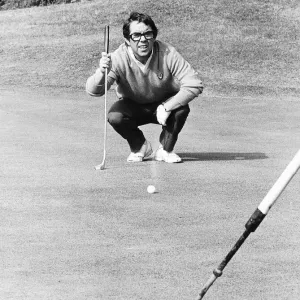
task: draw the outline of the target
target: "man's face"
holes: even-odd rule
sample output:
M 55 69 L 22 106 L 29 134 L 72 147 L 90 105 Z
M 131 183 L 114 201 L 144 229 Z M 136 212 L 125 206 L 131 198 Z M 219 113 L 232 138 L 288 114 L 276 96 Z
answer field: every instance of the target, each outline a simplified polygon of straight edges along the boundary
M 152 28 L 149 26 L 141 22 L 135 21 L 133 21 L 130 25 L 130 36 L 129 42 L 127 39 L 126 41 L 130 46 L 132 49 L 135 56 L 137 60 L 142 61 L 140 62 L 145 63 L 150 56 L 152 52 L 153 45 L 155 40 L 154 38 L 150 38 L 151 36 Z M 146 34 L 146 37 L 142 35 L 139 39 L 134 41 L 133 39 L 136 39 L 135 35 L 144 34 L 142 33 Z

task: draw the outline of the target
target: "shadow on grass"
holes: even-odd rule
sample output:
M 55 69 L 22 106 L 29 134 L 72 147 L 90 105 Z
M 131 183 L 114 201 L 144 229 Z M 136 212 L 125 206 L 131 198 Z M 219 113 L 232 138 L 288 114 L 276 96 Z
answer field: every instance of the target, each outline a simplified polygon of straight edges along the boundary
M 185 153 L 177 153 L 183 160 L 184 161 L 205 161 L 226 160 L 252 160 L 267 159 L 268 157 L 263 153 L 258 152 L 248 153 L 237 153 L 221 152 L 201 153 L 193 152 L 191 153 L 187 152 Z

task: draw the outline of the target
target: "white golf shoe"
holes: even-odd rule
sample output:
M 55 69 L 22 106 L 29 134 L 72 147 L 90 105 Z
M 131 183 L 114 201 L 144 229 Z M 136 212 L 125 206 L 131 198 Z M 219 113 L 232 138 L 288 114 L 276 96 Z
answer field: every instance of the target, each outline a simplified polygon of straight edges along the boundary
M 151 155 L 153 151 L 150 143 L 146 140 L 142 147 L 141 148 L 138 152 L 131 152 L 127 159 L 127 162 L 139 162 L 143 161 L 143 160 Z
M 176 153 L 172 152 L 168 152 L 164 150 L 162 145 L 157 149 L 156 153 L 155 151 L 154 159 L 158 161 L 164 161 L 168 163 L 178 163 L 182 161 L 182 160 Z

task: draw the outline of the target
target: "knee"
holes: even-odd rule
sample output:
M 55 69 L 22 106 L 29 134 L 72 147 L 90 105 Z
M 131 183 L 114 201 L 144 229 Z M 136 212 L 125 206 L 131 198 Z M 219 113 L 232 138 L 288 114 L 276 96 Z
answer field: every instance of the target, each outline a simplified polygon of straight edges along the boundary
M 118 112 L 109 112 L 108 115 L 108 122 L 113 126 L 117 126 L 122 124 L 124 119 L 124 115 L 122 113 Z

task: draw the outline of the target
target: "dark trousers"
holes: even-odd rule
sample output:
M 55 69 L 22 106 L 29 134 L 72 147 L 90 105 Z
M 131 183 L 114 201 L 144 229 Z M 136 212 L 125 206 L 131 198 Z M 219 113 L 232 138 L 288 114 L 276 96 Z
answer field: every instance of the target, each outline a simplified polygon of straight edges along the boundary
M 162 103 L 140 104 L 128 99 L 122 99 L 113 104 L 108 113 L 108 121 L 118 134 L 128 141 L 131 151 L 136 152 L 140 150 L 145 141 L 144 133 L 137 127 L 151 123 L 155 124 L 159 124 L 156 117 L 156 108 Z M 165 150 L 169 152 L 173 150 L 178 138 L 178 136 L 184 125 L 190 110 L 188 105 L 182 106 L 172 111 L 166 122 L 166 126 L 162 126 L 162 131 L 159 140 Z

